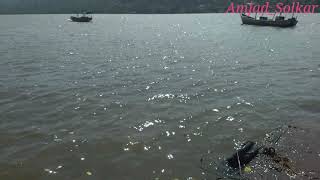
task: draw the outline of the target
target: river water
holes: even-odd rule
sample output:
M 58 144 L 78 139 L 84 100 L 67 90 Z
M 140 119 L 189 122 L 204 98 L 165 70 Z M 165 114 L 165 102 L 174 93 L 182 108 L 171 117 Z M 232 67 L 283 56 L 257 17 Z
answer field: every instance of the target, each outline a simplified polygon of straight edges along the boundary
M 183 15 L 95 15 L 92 23 L 74 23 L 67 20 L 70 15 L 0 15 L 0 179 L 42 179 L 110 179 L 114 180 L 171 179 L 205 179 L 209 177 L 199 168 L 199 158 L 210 150 L 212 156 L 222 158 L 231 154 L 238 143 L 248 140 L 257 141 L 265 137 L 265 134 L 280 126 L 291 124 L 309 124 L 309 131 L 317 130 L 319 126 L 320 104 L 320 50 L 320 15 L 299 15 L 297 27 L 290 28 L 261 27 L 242 25 L 239 15 L 212 14 L 185 14 Z

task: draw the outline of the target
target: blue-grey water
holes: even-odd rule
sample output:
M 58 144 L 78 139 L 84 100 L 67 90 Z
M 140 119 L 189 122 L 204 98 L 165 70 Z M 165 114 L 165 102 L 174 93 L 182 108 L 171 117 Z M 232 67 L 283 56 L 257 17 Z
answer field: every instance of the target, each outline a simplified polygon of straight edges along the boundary
M 275 128 L 289 124 L 309 124 L 309 131 L 319 128 L 320 102 L 320 15 L 299 15 L 297 27 L 290 28 L 261 27 L 242 25 L 239 15 L 211 14 L 190 14 L 186 15 L 95 15 L 92 23 L 74 23 L 67 20 L 70 15 L 0 15 L 0 179 L 8 180 L 85 179 L 139 180 L 146 179 L 207 179 L 208 175 L 199 168 L 199 158 L 210 150 L 211 154 L 214 158 L 222 158 L 233 153 L 235 145 L 248 139 L 258 141 Z M 320 160 L 319 146 L 314 151 Z M 312 141 L 316 141 L 317 135 Z

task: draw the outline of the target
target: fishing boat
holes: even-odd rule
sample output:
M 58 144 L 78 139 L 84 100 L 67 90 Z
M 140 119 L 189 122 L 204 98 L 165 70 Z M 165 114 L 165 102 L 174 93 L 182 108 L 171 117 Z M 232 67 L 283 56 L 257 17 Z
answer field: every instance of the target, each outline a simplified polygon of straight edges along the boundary
M 266 26 L 285 27 L 290 27 L 295 26 L 298 22 L 297 17 L 293 17 L 293 14 L 291 18 L 286 19 L 285 17 L 280 14 L 279 16 L 275 16 L 274 14 L 273 18 L 269 19 L 269 18 L 264 16 L 260 16 L 258 19 L 257 16 L 253 17 L 250 16 L 243 13 L 241 15 L 241 19 L 243 24 L 252 25 L 262 26 Z
M 93 20 L 91 19 L 93 19 L 91 15 L 88 15 L 91 13 L 84 12 L 86 13 L 82 13 L 82 15 L 77 14 L 76 16 L 71 16 L 70 19 L 71 21 L 76 22 L 89 22 Z

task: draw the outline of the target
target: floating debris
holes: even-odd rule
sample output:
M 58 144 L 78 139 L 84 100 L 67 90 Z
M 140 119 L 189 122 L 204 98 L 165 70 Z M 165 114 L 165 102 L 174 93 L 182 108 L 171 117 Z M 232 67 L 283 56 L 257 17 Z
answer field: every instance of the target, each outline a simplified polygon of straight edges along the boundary
M 186 127 L 184 125 L 181 125 L 177 126 L 181 129 Z
M 154 126 L 155 124 L 164 123 L 164 121 L 159 119 L 155 120 L 153 122 L 151 121 L 146 121 L 142 124 L 137 126 L 134 126 L 133 128 L 141 132 L 145 129 L 143 128 L 147 128 L 151 126 Z
M 152 122 L 147 121 L 142 125 L 145 127 L 153 126 L 155 124 Z
M 144 146 L 144 150 L 147 151 L 152 147 L 150 146 Z
M 48 172 L 50 174 L 56 174 L 58 172 L 48 169 L 44 169 L 44 171 Z
M 54 135 L 54 140 L 55 142 L 59 142 L 63 140 L 59 138 L 58 139 L 57 135 Z
M 236 98 L 242 103 L 236 103 L 239 105 L 239 104 L 243 103 L 250 106 L 254 106 L 252 103 L 248 102 L 245 100 L 239 97 Z
M 169 93 L 167 94 L 162 94 L 154 95 L 153 97 L 149 98 L 148 97 L 148 101 L 151 101 L 159 99 L 172 99 L 176 98 L 178 101 L 182 103 L 186 103 L 188 99 L 189 101 L 190 99 L 190 97 L 186 94 L 182 94 L 176 95 Z
M 169 160 L 174 158 L 172 154 L 168 154 L 167 157 Z
M 131 142 L 130 140 L 130 142 L 126 144 L 126 145 L 123 149 L 124 151 L 128 151 L 131 149 L 127 146 L 133 146 L 137 144 L 139 144 L 139 142 Z
M 252 172 L 252 168 L 250 166 L 246 166 L 244 169 L 244 172 L 247 173 L 251 173 Z
M 175 132 L 173 130 L 171 133 L 168 131 L 166 131 L 166 136 L 175 135 Z
M 225 119 L 228 121 L 233 121 L 234 119 L 234 117 L 230 116 L 229 116 Z
M 187 142 L 190 142 L 191 140 L 190 135 L 188 133 L 186 136 Z
M 159 95 L 154 95 L 154 96 L 148 99 L 148 101 L 154 100 L 157 99 L 161 99 L 165 98 L 172 99 L 176 96 L 173 94 L 157 94 Z
M 202 133 L 200 132 L 196 133 L 195 131 L 193 134 L 195 136 L 202 136 Z
M 85 173 L 89 176 L 93 175 L 92 174 L 92 172 L 88 171 Z

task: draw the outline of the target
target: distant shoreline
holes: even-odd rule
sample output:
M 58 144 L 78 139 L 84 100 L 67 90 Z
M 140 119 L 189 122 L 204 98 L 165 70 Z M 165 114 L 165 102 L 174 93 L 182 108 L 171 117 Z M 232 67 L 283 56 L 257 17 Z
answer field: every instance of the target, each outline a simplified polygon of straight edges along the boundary
M 217 12 L 194 12 L 190 13 L 92 13 L 97 15 L 101 14 L 110 15 L 122 14 L 135 15 L 161 15 L 178 14 L 226 14 L 224 15 L 233 14 L 242 14 L 240 13 L 235 13 Z M 65 15 L 76 14 L 78 13 L 74 13 L 70 12 L 71 13 L 0 13 L 0 15 Z M 316 12 L 314 13 L 295 13 L 298 14 L 319 14 L 320 12 Z M 272 11 L 268 13 L 277 13 Z M 291 13 L 286 13 L 289 14 Z M 285 12 L 284 14 L 286 14 Z

